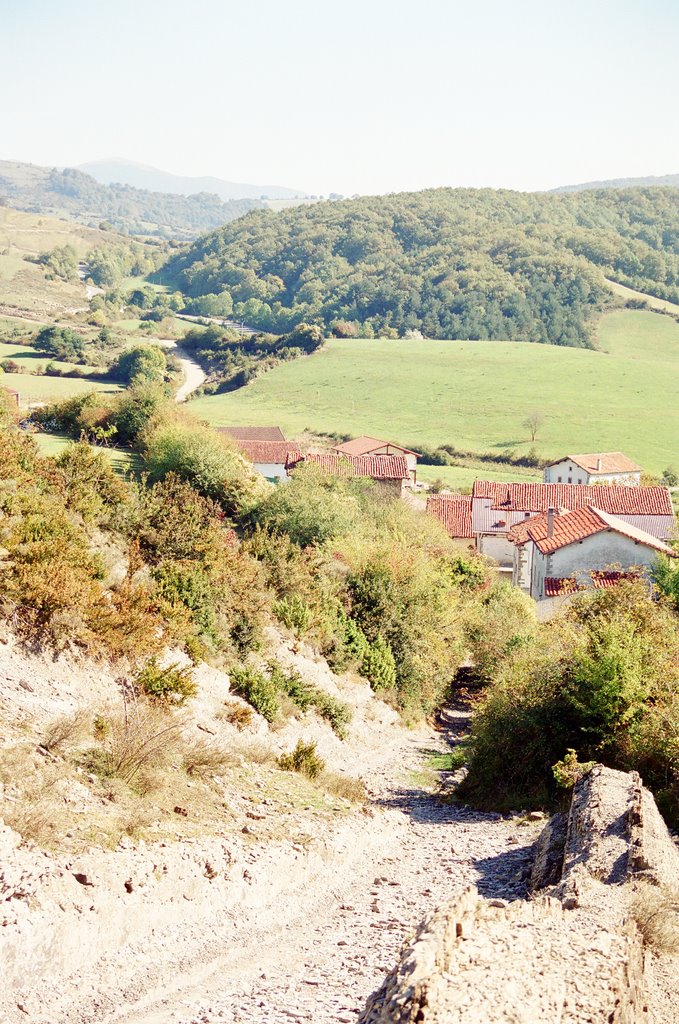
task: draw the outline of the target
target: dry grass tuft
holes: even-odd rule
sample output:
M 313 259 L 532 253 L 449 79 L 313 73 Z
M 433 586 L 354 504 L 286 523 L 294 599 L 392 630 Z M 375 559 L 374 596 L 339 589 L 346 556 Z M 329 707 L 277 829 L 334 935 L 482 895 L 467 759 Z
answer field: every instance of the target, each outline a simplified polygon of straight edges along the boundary
M 76 743 L 87 734 L 91 726 L 91 716 L 86 709 L 80 708 L 69 714 L 60 716 L 48 724 L 40 740 L 40 745 L 50 753 L 55 753 L 70 743 Z
M 228 722 L 241 731 L 251 725 L 254 713 L 252 708 L 248 705 L 235 702 L 229 702 L 225 704 L 224 710 L 219 713 L 218 717 Z
M 342 774 L 324 771 L 318 780 L 321 787 L 330 795 L 348 800 L 353 803 L 364 803 L 367 798 L 365 786 L 361 779 Z
M 631 903 L 631 913 L 643 937 L 644 944 L 659 952 L 675 955 L 679 954 L 679 890 L 663 886 L 656 886 L 646 882 L 638 882 Z
M 200 739 L 186 746 L 182 759 L 182 766 L 188 775 L 197 776 L 207 776 L 216 774 L 227 767 L 232 767 L 240 764 L 240 758 L 234 751 L 204 739 Z

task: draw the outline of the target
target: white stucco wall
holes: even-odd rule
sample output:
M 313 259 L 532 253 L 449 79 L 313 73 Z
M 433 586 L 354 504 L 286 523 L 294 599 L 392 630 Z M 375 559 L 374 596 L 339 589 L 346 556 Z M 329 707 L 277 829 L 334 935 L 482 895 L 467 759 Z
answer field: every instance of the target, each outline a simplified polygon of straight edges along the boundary
M 656 550 L 608 529 L 579 542 L 571 544 L 545 557 L 531 541 L 526 545 L 534 548 L 532 560 L 531 585 L 531 596 L 538 600 L 544 597 L 544 577 L 555 577 L 560 578 L 572 576 L 578 577 L 593 571 L 612 569 L 628 570 L 634 567 L 649 568 L 659 555 Z
M 513 563 L 515 546 L 510 542 L 505 534 L 491 535 L 482 534 L 477 537 L 477 550 L 486 556 L 495 560 L 502 565 L 511 566 Z
M 605 473 L 589 472 L 566 459 L 552 466 L 545 467 L 543 474 L 544 483 L 567 483 L 589 485 L 598 483 L 607 484 L 618 484 L 636 486 L 640 485 L 640 472 L 634 473 Z

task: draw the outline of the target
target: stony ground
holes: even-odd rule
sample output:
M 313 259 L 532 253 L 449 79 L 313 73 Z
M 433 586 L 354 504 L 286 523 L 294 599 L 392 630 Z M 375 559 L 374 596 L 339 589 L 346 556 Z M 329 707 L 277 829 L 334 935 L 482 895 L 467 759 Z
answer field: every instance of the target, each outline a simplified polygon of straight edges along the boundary
M 541 821 L 516 821 L 445 803 L 423 788 L 417 773 L 423 762 L 422 736 L 406 737 L 397 759 L 374 772 L 370 780 L 373 804 L 400 810 L 410 824 L 399 832 L 398 845 L 387 840 L 379 854 L 347 878 L 340 870 L 328 889 L 300 900 L 296 896 L 274 928 L 264 907 L 256 917 L 233 922 L 235 934 L 228 946 L 207 942 L 168 972 L 147 971 L 115 1009 L 92 1018 L 110 1024 L 207 1024 L 219 1021 L 275 1024 L 292 1020 L 324 1022 L 355 1021 L 367 998 L 393 964 L 402 943 L 428 910 L 474 883 L 484 895 L 510 900 L 523 896 L 532 843 L 541 827 Z M 431 745 L 447 749 L 447 732 L 431 736 Z M 465 727 L 465 715 L 460 716 L 452 727 Z

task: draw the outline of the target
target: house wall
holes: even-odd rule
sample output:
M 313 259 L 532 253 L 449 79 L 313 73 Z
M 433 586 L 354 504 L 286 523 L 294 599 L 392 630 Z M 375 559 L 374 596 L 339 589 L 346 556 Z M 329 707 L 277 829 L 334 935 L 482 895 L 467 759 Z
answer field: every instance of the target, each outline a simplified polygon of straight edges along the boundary
M 517 587 L 521 589 L 527 594 L 531 594 L 531 584 L 532 562 L 534 550 L 534 544 L 528 542 L 522 545 L 518 545 L 514 546 L 513 555 L 513 564 L 512 583 Z
M 498 562 L 499 564 L 508 566 L 513 564 L 515 546 L 508 539 L 505 533 L 497 534 L 479 534 L 477 537 L 477 550 L 486 556 Z
M 565 547 L 549 555 L 542 554 L 530 540 L 526 545 L 532 547 L 531 596 L 537 600 L 544 599 L 544 577 L 578 577 L 597 570 L 603 570 L 614 567 L 626 570 L 635 567 L 649 568 L 659 555 L 656 550 L 613 531 L 607 530 Z
M 603 473 L 589 472 L 567 459 L 564 459 L 552 466 L 545 467 L 543 474 L 544 483 L 567 483 L 589 485 L 598 483 L 607 484 L 616 484 L 640 486 L 640 472 L 632 473 Z
M 254 463 L 253 468 L 259 473 L 267 479 L 285 481 L 289 480 L 289 476 L 287 472 L 284 464 L 274 464 Z

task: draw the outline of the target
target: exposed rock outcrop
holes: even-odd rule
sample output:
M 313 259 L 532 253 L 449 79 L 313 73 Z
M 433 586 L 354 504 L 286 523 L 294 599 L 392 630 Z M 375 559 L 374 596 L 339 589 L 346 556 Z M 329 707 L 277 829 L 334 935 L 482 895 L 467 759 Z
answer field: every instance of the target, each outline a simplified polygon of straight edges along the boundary
M 628 910 L 628 896 L 637 878 L 675 886 L 679 877 L 679 855 L 649 792 L 643 789 L 638 773 L 617 772 L 597 766 L 576 785 L 569 814 L 552 817 L 537 842 L 532 877 L 533 899 L 503 906 L 501 901 L 483 900 L 473 888 L 428 916 L 403 950 L 400 961 L 379 990 L 370 997 L 359 1024 L 493 1024 L 506 1021 L 515 1024 L 584 1024 L 595 1020 L 612 1024 L 638 1024 L 649 1019 L 642 940 Z

